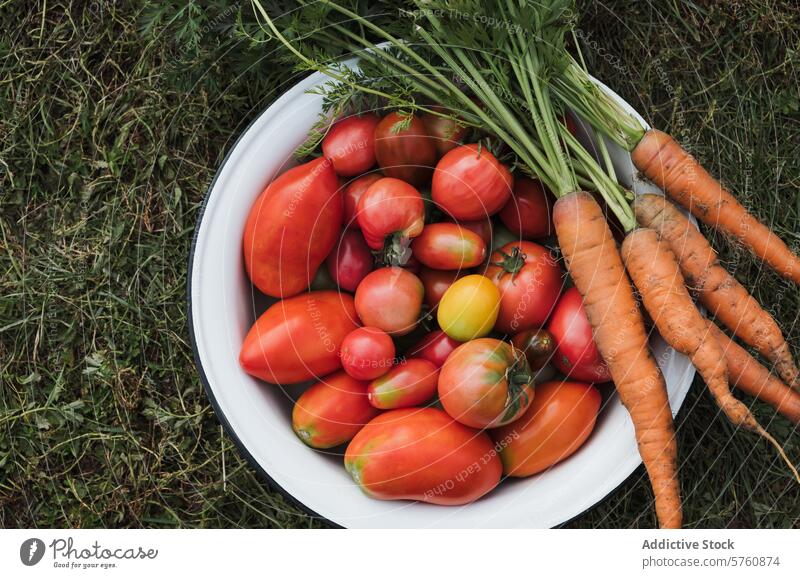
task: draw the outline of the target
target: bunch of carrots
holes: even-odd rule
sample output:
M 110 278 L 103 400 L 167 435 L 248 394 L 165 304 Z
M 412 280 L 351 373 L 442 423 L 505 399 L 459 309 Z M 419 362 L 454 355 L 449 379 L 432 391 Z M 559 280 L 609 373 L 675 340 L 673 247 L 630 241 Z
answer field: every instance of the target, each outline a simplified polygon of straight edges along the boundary
M 646 328 L 634 288 L 665 341 L 692 361 L 721 409 L 732 423 L 761 435 L 774 444 L 800 483 L 800 477 L 776 440 L 761 427 L 745 405 L 731 395 L 731 385 L 770 404 L 795 424 L 800 423 L 800 373 L 777 323 L 723 266 L 706 238 L 671 201 L 685 207 L 702 222 L 735 237 L 785 278 L 800 285 L 800 260 L 785 243 L 753 216 L 668 134 L 644 127 L 596 84 L 565 46 L 575 12 L 570 0 L 545 0 L 535 3 L 518 0 L 411 0 L 411 25 L 402 33 L 379 26 L 342 2 L 320 0 L 313 21 L 303 30 L 302 21 L 292 21 L 292 40 L 256 0 L 256 8 L 270 34 L 285 44 L 305 68 L 325 72 L 335 81 L 327 95 L 328 113 L 342 111 L 356 94 L 386 99 L 399 109 L 445 116 L 465 127 L 486 130 L 510 149 L 520 166 L 547 185 L 558 199 L 554 209 L 554 226 L 570 275 L 582 296 L 598 349 L 609 367 L 618 395 L 632 417 L 641 455 L 653 487 L 659 526 L 674 529 L 683 523 L 677 475 L 677 447 L 664 378 L 649 349 Z M 599 161 L 589 154 L 560 120 L 570 111 L 629 152 L 637 169 L 667 194 L 635 196 L 618 183 L 603 140 L 598 138 Z M 368 74 L 353 72 L 319 58 L 320 46 L 348 53 L 357 52 Z M 714 319 L 762 356 L 778 377 L 698 312 L 693 293 Z M 597 196 L 601 197 L 627 234 L 619 249 Z M 513 27 L 479 27 L 480 18 L 461 19 L 466 12 L 515 23 Z M 326 27 L 313 26 L 324 19 Z

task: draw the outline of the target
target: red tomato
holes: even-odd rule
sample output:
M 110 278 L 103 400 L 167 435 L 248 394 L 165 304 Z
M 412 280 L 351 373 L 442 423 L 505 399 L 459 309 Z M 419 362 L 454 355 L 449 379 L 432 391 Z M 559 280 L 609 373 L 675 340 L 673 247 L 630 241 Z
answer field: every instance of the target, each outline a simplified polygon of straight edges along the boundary
M 411 255 L 404 265 L 400 265 L 405 269 L 414 274 L 418 276 L 422 268 L 422 267 L 418 260 L 412 255 Z
M 371 168 L 376 163 L 375 150 L 375 130 L 380 120 L 376 115 L 366 114 L 362 116 L 350 116 L 336 122 L 322 141 L 322 150 L 325 157 L 331 159 L 335 169 L 338 174 L 345 177 L 354 176 L 364 172 Z
M 443 411 L 433 408 L 409 408 L 387 411 L 373 419 L 350 441 L 345 454 L 345 466 L 355 481 L 369 497 L 385 500 L 399 499 L 414 500 L 443 505 L 463 505 L 476 500 L 493 489 L 500 481 L 502 466 L 488 435 L 465 426 L 453 420 Z
M 493 253 L 490 259 L 491 264 L 487 269 L 485 275 L 492 280 L 501 292 L 501 301 L 498 319 L 495 325 L 496 330 L 505 333 L 514 333 L 537 327 L 543 326 L 558 300 L 562 285 L 562 273 L 560 267 L 547 248 L 528 241 L 521 241 L 508 244 Z
M 567 290 L 558 302 L 547 327 L 548 331 L 553 335 L 556 343 L 556 349 L 553 363 L 559 371 L 574 379 L 591 382 L 603 382 L 611 380 L 611 375 L 594 342 L 591 326 L 584 310 L 582 297 L 575 287 Z
M 540 181 L 526 178 L 515 179 L 514 192 L 512 198 L 508 201 L 499 214 L 500 219 L 507 228 L 521 239 L 530 240 L 549 236 L 553 231 L 551 216 L 552 210 L 552 203 L 549 195 Z
M 420 269 L 419 276 L 423 284 L 425 292 L 425 302 L 431 309 L 435 308 L 448 288 L 458 279 L 466 275 L 466 271 L 462 270 L 451 271 L 426 268 Z
M 336 284 L 343 290 L 353 292 L 361 281 L 373 268 L 373 256 L 359 231 L 345 230 L 338 245 L 330 254 L 327 259 L 326 264 L 331 277 Z
M 360 327 L 348 334 L 342 342 L 340 351 L 344 370 L 355 379 L 364 380 L 372 380 L 385 374 L 393 367 L 395 356 L 395 347 L 391 338 L 383 331 L 375 327 Z
M 484 242 L 487 248 L 491 246 L 493 235 L 493 225 L 490 218 L 486 218 L 481 220 L 471 221 L 458 221 L 458 224 L 462 227 L 467 229 L 479 235 Z M 453 219 L 448 219 L 446 220 L 450 221 Z
M 241 366 L 246 372 L 267 382 L 283 385 L 302 382 L 312 378 L 318 378 L 339 369 L 341 365 L 339 350 L 344 337 L 358 326 L 353 298 L 349 295 L 331 291 L 313 291 L 276 302 L 262 314 L 248 332 L 241 349 L 239 360 Z
M 429 178 L 438 157 L 434 139 L 428 135 L 424 123 L 419 117 L 412 115 L 410 121 L 407 116 L 402 116 L 397 113 L 390 113 L 380 121 L 375 130 L 375 153 L 378 164 L 386 176 L 396 178 L 418 186 L 426 182 Z M 405 124 L 409 125 L 400 131 L 396 128 Z
M 437 330 L 428 334 L 414 346 L 409 349 L 406 353 L 407 359 L 418 358 L 427 360 L 433 363 L 437 368 L 441 368 L 449 356 L 462 343 L 451 338 L 443 330 Z
M 523 414 L 534 397 L 533 377 L 524 354 L 506 342 L 491 338 L 479 338 L 464 343 L 451 353 L 441 369 L 438 384 L 438 391 L 440 402 L 449 415 L 463 424 L 477 428 L 491 428 L 511 423 Z
M 433 140 L 439 157 L 442 156 L 460 144 L 467 130 L 465 126 L 461 125 L 454 119 L 427 113 L 421 116 L 427 132 Z
M 305 443 L 311 447 L 320 449 L 331 448 L 351 440 L 363 426 L 381 412 L 368 403 L 367 390 L 368 383 L 353 378 L 342 370 L 326 377 L 313 385 L 303 393 L 297 401 L 292 412 L 292 427 L 297 436 Z
M 422 283 L 414 274 L 400 267 L 379 268 L 366 276 L 358 287 L 355 296 L 355 308 L 363 324 L 380 328 L 387 333 L 398 336 L 407 334 L 415 328 L 421 312 L 424 290 Z
M 278 177 L 262 192 L 251 209 L 245 227 L 243 242 L 245 266 L 250 279 L 261 292 L 274 297 L 289 297 L 307 289 L 316 272 L 336 242 L 342 222 L 342 201 L 338 178 L 330 161 L 323 157 L 289 170 Z
M 358 208 L 358 202 L 365 191 L 375 182 L 384 177 L 378 173 L 371 173 L 362 176 L 349 183 L 345 188 L 343 194 L 343 222 L 345 227 L 355 229 L 361 229 L 357 218 Z
M 552 381 L 537 385 L 535 398 L 526 413 L 517 421 L 509 425 L 493 430 L 491 434 L 500 453 L 506 475 L 517 477 L 526 477 L 545 470 L 573 454 L 586 440 L 593 430 L 601 403 L 601 397 L 596 388 L 585 383 Z
M 431 185 L 432 199 L 452 218 L 458 220 L 481 220 L 499 211 L 506 203 L 512 194 L 513 178 L 507 167 L 503 165 L 484 147 L 479 148 L 477 144 L 461 145 L 447 153 L 436 166 Z
M 532 370 L 537 371 L 542 368 L 553 359 L 555 348 L 555 341 L 552 335 L 547 331 L 543 329 L 530 329 L 517 334 L 512 337 L 511 342 L 515 347 L 524 353 Z
M 370 185 L 359 200 L 357 217 L 360 227 L 368 245 L 373 249 L 383 249 L 386 241 L 407 245 L 409 239 L 417 236 L 423 231 L 425 210 L 423 198 L 414 187 L 401 180 L 393 178 L 383 178 Z
M 394 409 L 416 406 L 427 402 L 433 398 L 437 391 L 438 369 L 432 362 L 422 359 L 409 359 L 397 365 L 384 375 L 375 379 L 368 385 L 367 392 L 369 403 L 379 409 Z
M 486 246 L 482 238 L 477 234 L 455 223 L 434 223 L 424 227 L 420 235 L 412 242 L 411 247 L 413 254 L 422 264 L 433 269 L 448 270 L 458 270 L 478 266 L 486 258 Z

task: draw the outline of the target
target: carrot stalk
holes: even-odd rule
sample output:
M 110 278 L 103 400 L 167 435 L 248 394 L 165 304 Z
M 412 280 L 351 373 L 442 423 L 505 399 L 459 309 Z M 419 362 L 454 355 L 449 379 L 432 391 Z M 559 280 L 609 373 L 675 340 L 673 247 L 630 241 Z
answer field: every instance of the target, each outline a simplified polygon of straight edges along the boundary
M 661 239 L 669 245 L 676 257 L 687 283 L 698 292 L 700 302 L 722 323 L 748 344 L 756 349 L 775 366 L 776 371 L 787 384 L 796 389 L 800 389 L 800 375 L 789 348 L 777 323 L 747 291 L 744 287 L 719 264 L 716 253 L 701 232 L 689 222 L 688 218 L 662 196 L 648 194 L 636 197 L 634 208 L 639 223 L 656 231 Z
M 669 405 L 664 378 L 649 349 L 645 326 L 613 237 L 601 208 L 589 193 L 577 192 L 561 197 L 554 205 L 554 222 L 558 240 L 574 283 L 583 297 L 586 312 L 593 329 L 594 339 L 601 354 L 607 363 L 621 400 L 631 415 L 641 456 L 651 481 L 659 523 L 662 528 L 680 528 L 682 518 L 682 509 L 677 475 L 677 451 L 672 414 Z

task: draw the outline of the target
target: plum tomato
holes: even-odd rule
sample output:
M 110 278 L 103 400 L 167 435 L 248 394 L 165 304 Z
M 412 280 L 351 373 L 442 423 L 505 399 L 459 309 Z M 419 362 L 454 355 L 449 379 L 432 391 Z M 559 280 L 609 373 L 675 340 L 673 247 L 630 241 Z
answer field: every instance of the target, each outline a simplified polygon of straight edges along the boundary
M 416 186 L 424 184 L 429 178 L 438 157 L 434 138 L 428 134 L 424 122 L 416 115 L 405 116 L 392 112 L 383 118 L 375 128 L 375 154 L 377 162 L 385 176 L 400 179 Z
M 368 273 L 373 270 L 373 256 L 363 237 L 358 231 L 350 230 L 345 230 L 339 243 L 329 255 L 326 261 L 327 268 L 333 280 L 343 291 L 354 292 L 359 284 Z
M 363 324 L 379 328 L 391 335 L 400 336 L 411 332 L 416 326 L 421 313 L 424 291 L 423 284 L 416 275 L 400 267 L 388 267 L 375 270 L 366 276 L 356 290 L 355 297 L 355 308 Z
M 449 355 L 462 343 L 451 338 L 443 330 L 435 330 L 424 337 L 407 351 L 405 355 L 408 359 L 417 358 L 426 359 L 434 364 L 437 368 L 441 368 Z
M 394 409 L 417 406 L 430 401 L 436 393 L 439 370 L 433 363 L 424 359 L 409 359 L 391 368 L 389 372 L 375 379 L 368 385 L 367 392 L 369 403 L 379 409 Z
M 499 218 L 508 229 L 520 239 L 529 240 L 547 237 L 553 233 L 552 218 L 552 202 L 548 193 L 540 181 L 527 178 L 519 178 L 515 180 L 513 195 L 499 213 Z
M 365 114 L 346 117 L 336 122 L 322 141 L 322 149 L 323 155 L 331 160 L 338 175 L 345 177 L 355 176 L 368 170 L 376 163 L 375 150 L 375 130 L 380 120 L 375 114 Z
M 434 223 L 424 227 L 420 235 L 414 239 L 411 245 L 412 253 L 422 264 L 432 269 L 449 270 L 457 270 L 474 267 L 482 263 L 486 256 L 486 246 L 482 238 L 477 234 L 455 223 Z
M 344 188 L 343 195 L 343 222 L 344 226 L 350 229 L 361 229 L 357 218 L 358 208 L 358 203 L 364 192 L 368 189 L 370 185 L 384 177 L 378 173 L 371 173 L 362 176 L 352 181 Z
M 489 218 L 471 221 L 453 221 L 447 217 L 447 221 L 457 222 L 460 226 L 469 230 L 479 235 L 484 242 L 488 250 L 492 243 L 493 233 L 493 227 L 492 220 Z
M 494 327 L 500 307 L 500 293 L 496 286 L 488 278 L 481 275 L 469 275 L 457 280 L 446 290 L 439 303 L 437 314 L 437 321 L 444 332 L 453 339 L 464 342 L 487 335 Z
M 343 369 L 353 378 L 361 380 L 371 380 L 386 374 L 392 367 L 395 360 L 395 347 L 391 337 L 379 328 L 366 326 L 355 329 L 344 338 L 340 349 Z

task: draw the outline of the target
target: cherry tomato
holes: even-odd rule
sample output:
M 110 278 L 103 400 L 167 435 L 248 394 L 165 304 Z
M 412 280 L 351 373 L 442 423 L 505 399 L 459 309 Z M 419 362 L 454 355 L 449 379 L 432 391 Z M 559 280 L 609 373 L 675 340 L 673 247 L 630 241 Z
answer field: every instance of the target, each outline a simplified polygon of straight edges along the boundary
M 240 365 L 247 373 L 268 382 L 283 385 L 302 382 L 312 378 L 318 378 L 341 368 L 340 347 L 344 337 L 358 326 L 353 297 L 333 291 L 314 291 L 278 301 L 266 310 L 251 328 L 245 338 L 239 357 Z
M 513 336 L 511 342 L 514 346 L 525 354 L 532 371 L 537 371 L 542 368 L 553 359 L 555 348 L 555 341 L 552 335 L 547 331 L 543 329 L 529 329 Z
M 362 176 L 354 180 L 347 185 L 343 192 L 343 222 L 345 227 L 353 229 L 361 229 L 357 218 L 358 208 L 358 203 L 361 197 L 371 184 L 384 177 L 378 173 L 371 173 Z
M 457 220 L 480 220 L 492 215 L 500 210 L 510 198 L 513 185 L 513 178 L 507 167 L 501 164 L 486 148 L 473 144 L 459 146 L 447 153 L 436 166 L 431 185 L 432 198 L 449 216 Z
M 505 474 L 514 477 L 526 477 L 545 470 L 570 456 L 581 447 L 593 430 L 601 403 L 600 393 L 592 385 L 576 382 L 550 381 L 536 386 L 536 395 L 530 407 L 520 419 L 509 425 L 493 430 L 491 434 L 500 452 Z
M 438 306 L 437 320 L 441 328 L 452 338 L 459 341 L 466 341 L 487 335 L 495 325 L 500 305 L 500 293 L 496 286 L 487 278 L 481 275 L 468 275 L 456 281 L 447 289 Z
M 261 292 L 274 297 L 291 297 L 308 288 L 317 270 L 335 245 L 342 222 L 342 201 L 338 178 L 330 161 L 323 157 L 291 169 L 276 178 L 260 195 L 251 209 L 245 227 L 243 246 L 246 271 L 253 283 Z
M 395 346 L 390 336 L 380 329 L 375 327 L 360 327 L 348 334 L 342 342 L 341 349 L 342 366 L 347 373 L 355 379 L 364 380 L 372 380 L 385 374 L 392 368 L 395 358 Z
M 562 285 L 562 273 L 560 267 L 547 248 L 527 241 L 509 243 L 491 255 L 490 265 L 484 274 L 496 284 L 501 294 L 501 300 L 498 318 L 495 327 L 498 332 L 513 333 L 536 327 L 543 326 L 558 300 Z
M 424 227 L 423 231 L 412 243 L 411 248 L 414 255 L 422 264 L 430 268 L 445 270 L 457 270 L 478 266 L 486 258 L 486 245 L 479 235 L 455 223 L 434 223 Z
M 406 357 L 410 359 L 415 358 L 419 358 L 427 360 L 434 364 L 437 369 L 441 367 L 449 356 L 461 343 L 449 337 L 444 331 L 437 330 L 428 334 L 415 345 L 406 352 Z
M 549 236 L 553 231 L 551 216 L 552 212 L 552 203 L 548 193 L 539 181 L 526 178 L 520 178 L 515 180 L 513 196 L 505 205 L 499 213 L 500 219 L 507 228 L 521 239 L 530 240 Z
M 331 159 L 337 174 L 345 177 L 354 176 L 369 170 L 376 163 L 375 150 L 375 130 L 381 119 L 371 113 L 359 116 L 350 116 L 336 122 L 322 141 L 322 150 L 325 157 Z
M 375 379 L 368 385 L 367 392 L 369 403 L 379 409 L 394 409 L 417 406 L 431 400 L 436 393 L 439 370 L 432 362 L 422 359 L 409 359 L 392 368 L 388 373 Z
M 335 447 L 352 439 L 364 425 L 381 413 L 368 402 L 367 390 L 368 382 L 357 380 L 341 370 L 326 377 L 313 385 L 303 393 L 297 401 L 292 412 L 292 427 L 297 436 L 310 447 L 321 449 Z
M 511 423 L 524 413 L 534 396 L 533 376 L 524 354 L 506 342 L 490 338 L 480 338 L 462 344 L 448 357 L 441 370 L 438 385 L 439 400 L 448 414 L 461 423 L 476 428 L 491 428 Z
M 425 292 L 425 302 L 431 309 L 435 308 L 448 288 L 458 279 L 464 276 L 466 272 L 462 270 L 451 271 L 432 269 L 426 267 L 421 269 L 418 275 L 423 284 Z
M 488 435 L 465 426 L 453 420 L 444 412 L 435 408 L 408 408 L 387 411 L 373 419 L 350 441 L 345 454 L 345 466 L 355 481 L 369 497 L 385 500 L 402 499 L 419 501 L 442 505 L 463 505 L 476 500 L 496 487 L 500 480 L 502 465 Z
M 479 235 L 484 242 L 488 250 L 492 243 L 493 233 L 493 225 L 490 218 L 483 219 L 472 221 L 458 221 L 458 224 L 462 227 L 467 229 Z M 452 221 L 448 217 L 447 221 Z
M 433 140 L 438 154 L 440 157 L 461 144 L 461 141 L 466 133 L 467 129 L 452 118 L 426 113 L 422 117 L 426 130 Z
M 417 186 L 421 185 L 428 180 L 438 157 L 435 142 L 427 133 L 424 122 L 418 116 L 412 115 L 410 119 L 397 113 L 390 113 L 381 120 L 375 131 L 375 153 L 378 164 L 387 177 L 397 178 Z
M 407 334 L 415 328 L 421 312 L 424 290 L 422 283 L 414 274 L 400 267 L 379 268 L 367 275 L 358 287 L 355 296 L 355 308 L 363 324 L 380 328 L 388 334 L 398 336 Z
M 361 281 L 373 268 L 373 256 L 359 231 L 345 230 L 337 247 L 331 252 L 326 261 L 327 268 L 333 281 L 343 290 L 353 292 Z
M 357 220 L 368 245 L 373 249 L 383 249 L 386 241 L 407 246 L 410 238 L 418 236 L 422 232 L 424 225 L 424 203 L 420 194 L 414 187 L 401 180 L 393 178 L 383 178 L 373 183 L 359 199 Z
M 572 287 L 565 292 L 558 302 L 547 327 L 548 331 L 553 335 L 556 343 L 556 349 L 553 362 L 557 369 L 569 377 L 583 381 L 594 382 L 603 382 L 611 380 L 611 375 L 594 342 L 591 326 L 584 310 L 582 297 L 576 288 Z

